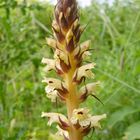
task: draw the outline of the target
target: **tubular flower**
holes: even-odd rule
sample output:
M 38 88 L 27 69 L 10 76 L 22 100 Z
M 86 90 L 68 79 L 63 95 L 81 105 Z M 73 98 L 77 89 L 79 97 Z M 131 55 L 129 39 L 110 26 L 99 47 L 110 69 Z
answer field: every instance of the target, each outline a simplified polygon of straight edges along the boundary
M 92 83 L 87 84 L 80 89 L 80 93 L 84 94 L 85 93 L 87 92 L 89 94 L 94 93 L 96 91 L 96 87 L 100 84 L 99 80 L 98 82 Z
M 81 127 L 85 127 L 90 125 L 89 117 L 90 119 L 91 117 L 90 113 L 89 115 L 89 110 L 85 108 L 81 108 L 79 109 L 75 109 L 73 112 L 71 120 L 72 124 L 77 125 L 75 124 L 79 124 Z
M 55 64 L 56 66 L 55 60 L 46 58 L 43 58 L 42 61 L 42 63 L 47 65 L 45 68 L 45 72 L 47 72 L 51 70 L 55 70 Z
M 49 119 L 48 124 L 50 126 L 53 124 L 51 123 L 56 123 L 60 125 L 60 128 L 61 126 L 64 130 L 65 129 L 69 127 L 68 123 L 68 119 L 63 115 L 59 113 L 50 113 L 42 112 L 41 118 L 42 117 L 47 117 Z
M 75 57 L 77 59 L 81 59 L 84 54 L 88 52 L 89 53 L 90 40 L 84 42 L 79 46 L 81 47 L 77 47 L 74 51 Z
M 46 38 L 46 41 L 48 45 L 54 49 L 56 48 L 57 44 L 56 40 L 51 38 Z
M 41 82 L 44 82 L 48 84 L 45 88 L 46 94 L 47 92 L 47 97 L 51 99 L 52 102 L 56 101 L 57 96 L 58 96 L 63 100 L 65 100 L 65 96 L 67 95 L 68 91 L 64 83 L 57 79 L 53 78 L 46 78 Z
M 90 119 L 91 123 L 91 127 L 100 128 L 101 128 L 101 126 L 99 122 L 101 120 L 106 118 L 106 114 L 102 114 L 104 115 L 100 115 L 92 116 Z
M 51 99 L 52 102 L 56 102 L 56 101 L 58 97 L 58 92 L 56 90 L 52 89 L 52 90 L 48 89 L 48 86 L 46 86 L 45 90 L 47 94 L 46 96 L 50 99 Z M 47 91 L 49 90 L 49 92 Z
M 101 85 L 100 84 L 99 80 L 98 82 L 93 83 L 89 83 L 82 87 L 81 88 L 79 91 L 80 93 L 79 98 L 80 96 L 80 101 L 82 102 L 86 100 L 89 95 L 93 96 L 94 97 L 102 103 L 96 96 L 95 93 L 97 86 Z
M 81 83 L 83 79 L 88 78 L 94 78 L 94 75 L 91 70 L 92 69 L 95 67 L 95 63 L 92 63 L 84 65 L 77 69 L 76 73 L 75 71 L 74 80 L 76 82 Z
M 93 74 L 92 70 L 95 66 L 95 63 L 87 63 L 83 65 L 84 60 L 91 55 L 89 47 L 90 47 L 90 41 L 88 40 L 80 44 L 80 39 L 82 32 L 83 34 L 84 29 L 79 23 L 79 16 L 78 11 L 77 4 L 76 0 L 58 0 L 54 10 L 54 19 L 52 23 L 53 37 L 51 38 L 46 38 L 47 45 L 49 45 L 53 50 L 54 54 L 53 59 L 45 58 L 42 59 L 42 63 L 46 65 L 45 70 L 47 73 L 53 69 L 56 73 L 56 74 L 59 79 L 46 77 L 42 82 L 47 83 L 45 89 L 47 96 L 52 102 L 56 102 L 57 98 L 65 104 L 67 111 L 67 117 L 61 114 L 57 113 L 42 113 L 42 117 L 46 117 L 49 118 L 48 125 L 51 125 L 52 123 L 56 123 L 59 125 L 57 134 L 63 136 L 65 140 L 83 140 L 84 136 L 88 134 L 92 128 L 100 128 L 100 123 L 98 122 L 107 116 L 105 114 L 96 116 L 92 116 L 87 108 L 80 108 L 80 103 L 84 103 L 89 95 L 93 96 L 101 102 L 95 95 L 96 88 L 99 84 L 99 82 L 91 83 L 86 84 L 86 79 L 94 78 L 94 74 Z M 85 86 L 81 87 L 81 84 Z
M 106 116 L 104 113 L 103 115 L 91 116 L 91 114 L 89 114 L 89 110 L 85 108 L 81 108 L 79 109 L 75 109 L 73 112 L 72 119 L 71 117 L 71 122 L 75 125 L 80 125 L 80 127 L 86 127 L 90 126 L 90 128 L 95 127 L 99 127 L 100 129 L 100 125 L 99 121 L 107 117 Z

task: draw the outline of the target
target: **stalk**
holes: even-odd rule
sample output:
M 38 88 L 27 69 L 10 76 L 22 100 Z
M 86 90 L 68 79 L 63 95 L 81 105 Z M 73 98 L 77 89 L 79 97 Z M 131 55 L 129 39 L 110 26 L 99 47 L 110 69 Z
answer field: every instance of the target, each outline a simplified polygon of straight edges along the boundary
M 54 59 L 44 58 L 42 59 L 42 63 L 46 64 L 45 71 L 48 72 L 53 69 L 60 78 L 59 79 L 53 78 L 49 78 L 45 77 L 43 82 L 47 83 L 46 89 L 47 97 L 51 99 L 52 102 L 54 102 L 58 99 L 66 105 L 67 111 L 67 115 L 65 116 L 59 113 L 47 113 L 43 112 L 41 117 L 45 117 L 49 118 L 48 125 L 50 125 L 55 121 L 59 126 L 56 135 L 62 136 L 66 140 L 83 140 L 84 136 L 88 135 L 91 129 L 99 128 L 100 126 L 99 121 L 107 116 L 104 113 L 103 115 L 91 116 L 87 108 L 80 108 L 80 104 L 85 102 L 90 95 L 99 101 L 95 94 L 95 90 L 99 83 L 100 82 L 91 83 L 87 83 L 86 80 L 87 79 L 95 76 L 92 71 L 96 63 L 83 64 L 84 59 L 90 54 L 89 49 L 90 41 L 87 41 L 81 44 L 79 43 L 80 37 L 84 29 L 80 26 L 79 22 L 79 18 L 76 0 L 58 0 L 54 12 L 54 19 L 52 25 L 53 32 L 54 34 L 54 38 L 47 38 L 47 44 L 53 48 L 54 52 Z M 80 84 L 84 83 L 83 88 Z

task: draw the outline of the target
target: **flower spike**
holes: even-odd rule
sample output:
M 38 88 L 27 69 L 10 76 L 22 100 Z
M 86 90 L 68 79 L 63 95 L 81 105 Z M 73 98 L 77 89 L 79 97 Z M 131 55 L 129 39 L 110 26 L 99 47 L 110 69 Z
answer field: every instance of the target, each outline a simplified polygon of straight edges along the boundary
M 49 118 L 48 125 L 50 125 L 53 123 L 57 123 L 58 125 L 57 127 L 58 131 L 55 135 L 61 137 L 65 140 L 81 140 L 92 130 L 97 128 L 101 128 L 100 124 L 100 120 L 107 118 L 105 114 L 101 115 L 93 116 L 89 113 L 89 109 L 85 108 L 80 108 L 80 104 L 86 101 L 87 97 L 92 96 L 96 99 L 101 102 L 99 98 L 95 95 L 96 91 L 96 88 L 99 84 L 99 82 L 91 83 L 87 80 L 95 77 L 92 71 L 96 64 L 94 63 L 85 63 L 85 61 L 91 54 L 89 49 L 91 42 L 88 40 L 80 44 L 80 39 L 81 35 L 85 29 L 85 27 L 82 27 L 79 22 L 79 15 L 76 0 L 58 0 L 54 10 L 54 19 L 52 23 L 53 37 L 51 38 L 46 38 L 47 43 L 53 50 L 54 54 L 53 59 L 45 58 L 42 59 L 42 63 L 46 65 L 45 70 L 47 73 L 53 69 L 56 73 L 55 77 L 59 77 L 59 79 L 46 77 L 43 82 L 47 84 L 45 88 L 46 93 L 48 98 L 53 102 L 57 102 L 57 99 L 61 99 L 62 103 L 66 106 L 67 115 L 65 116 L 59 113 L 47 113 L 43 112 L 41 117 L 45 117 Z M 82 87 L 80 86 L 85 85 Z

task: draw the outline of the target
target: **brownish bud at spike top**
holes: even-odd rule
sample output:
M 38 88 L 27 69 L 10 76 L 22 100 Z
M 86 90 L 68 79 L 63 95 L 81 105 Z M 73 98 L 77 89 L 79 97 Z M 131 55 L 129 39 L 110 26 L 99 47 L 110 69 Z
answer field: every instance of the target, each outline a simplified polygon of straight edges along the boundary
M 62 29 L 65 31 L 67 31 L 68 27 L 68 23 L 65 18 L 63 12 L 62 14 L 59 20 L 60 20 L 60 24 Z
M 59 26 L 62 26 L 66 28 L 70 27 L 71 25 L 75 20 L 78 16 L 77 15 L 77 5 L 76 0 L 58 0 L 57 4 L 55 8 L 55 18 Z
M 72 7 L 73 5 L 77 7 L 76 0 L 56 0 L 58 1 L 56 7 L 56 9 L 60 12 L 61 12 L 65 13 L 68 7 Z M 76 9 L 77 11 L 77 8 Z
M 52 26 L 54 32 L 56 36 L 56 37 L 60 43 L 64 41 L 65 37 L 61 31 L 62 30 L 58 31 L 56 30 L 55 27 Z

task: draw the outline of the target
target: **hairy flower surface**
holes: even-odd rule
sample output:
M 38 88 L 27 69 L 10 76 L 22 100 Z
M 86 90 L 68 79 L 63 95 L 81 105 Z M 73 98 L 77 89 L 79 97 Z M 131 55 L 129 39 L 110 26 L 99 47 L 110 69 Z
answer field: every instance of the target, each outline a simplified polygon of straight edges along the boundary
M 51 91 L 50 87 L 46 86 L 45 90 L 47 94 L 46 96 L 50 99 L 51 99 L 52 102 L 56 102 L 56 101 L 59 96 L 58 95 L 58 91 L 53 89 Z M 49 88 L 49 89 L 48 90 L 48 88 Z
M 90 125 L 89 117 L 90 119 L 91 115 L 89 114 L 89 110 L 86 108 L 81 108 L 79 109 L 75 109 L 73 112 L 72 119 L 71 117 L 71 121 L 75 126 L 78 122 L 80 125 L 80 126 L 85 127 Z
M 41 82 L 44 82 L 48 84 L 45 88 L 46 94 L 47 92 L 47 97 L 51 99 L 52 102 L 56 101 L 56 99 L 58 96 L 63 100 L 65 100 L 66 94 L 67 96 L 68 91 L 64 82 L 60 81 L 59 79 L 51 78 L 46 78 Z
M 63 114 L 57 113 L 50 113 L 42 112 L 41 118 L 42 117 L 47 117 L 49 119 L 48 124 L 49 125 L 51 126 L 53 122 L 54 123 L 62 124 L 62 121 L 68 124 L 68 120 Z
M 75 81 L 80 81 L 85 78 L 94 78 L 94 75 L 92 71 L 90 70 L 93 69 L 95 67 L 95 63 L 91 63 L 84 65 L 77 69 L 77 71 L 75 73 L 74 77 Z
M 45 68 L 45 72 L 47 72 L 51 70 L 55 70 L 56 63 L 54 59 L 43 58 L 42 61 L 42 63 L 47 65 Z
M 49 46 L 55 49 L 57 45 L 57 43 L 55 39 L 50 38 L 46 38 L 46 41 Z
M 62 89 L 63 86 L 64 88 L 64 83 L 57 79 L 53 78 L 46 78 L 41 82 L 46 82 L 48 84 L 47 87 L 47 92 L 52 92 L 52 90 L 55 90 Z
M 93 83 L 89 83 L 84 86 L 80 89 L 80 93 L 82 94 L 86 93 L 87 94 L 95 94 L 95 92 L 98 85 L 99 87 L 100 83 L 101 82 L 97 82 Z
M 106 114 L 102 114 L 104 115 L 96 115 L 91 117 L 90 119 L 91 123 L 91 127 L 100 128 L 101 128 L 101 126 L 99 122 L 101 120 L 106 118 Z
M 71 121 L 74 125 L 78 124 L 82 127 L 86 127 L 90 126 L 90 128 L 95 127 L 96 127 L 100 128 L 100 124 L 99 121 L 107 117 L 106 116 L 105 114 L 101 115 L 93 116 L 90 114 L 89 115 L 89 110 L 86 108 L 78 108 L 80 109 L 75 109 L 73 112 L 72 119 L 71 117 Z

